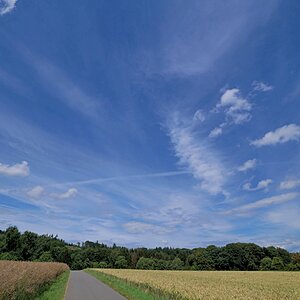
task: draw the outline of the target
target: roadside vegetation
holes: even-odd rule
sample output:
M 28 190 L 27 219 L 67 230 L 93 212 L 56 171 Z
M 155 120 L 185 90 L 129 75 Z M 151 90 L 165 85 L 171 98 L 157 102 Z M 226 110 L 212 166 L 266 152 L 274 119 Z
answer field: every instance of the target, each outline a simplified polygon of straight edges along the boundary
M 238 299 L 257 299 L 271 300 L 294 299 L 300 299 L 300 272 L 255 272 L 219 271 L 221 272 L 207 271 L 196 272 L 188 271 L 172 271 L 138 270 L 102 269 L 96 270 L 86 270 L 100 280 L 111 285 L 115 289 L 124 295 L 123 290 L 128 290 L 135 288 L 155 297 L 150 299 L 184 299 L 188 300 L 205 299 L 217 299 L 221 300 Z M 131 297 L 127 299 L 145 299 Z
M 50 285 L 48 289 L 45 290 L 42 294 L 38 296 L 35 300 L 63 300 L 65 295 L 69 277 L 70 276 L 70 272 L 71 271 L 67 270 L 57 277 L 57 279 Z
M 0 299 L 33 299 L 44 292 L 51 287 L 50 285 L 55 282 L 59 275 L 65 273 L 67 274 L 59 279 L 63 279 L 66 283 L 65 277 L 68 276 L 69 268 L 66 264 L 62 263 L 25 262 L 16 261 L 0 261 Z M 59 300 L 63 298 L 51 298 L 54 300 Z M 56 290 L 56 294 L 59 294 L 57 286 Z M 43 299 L 51 299 L 49 298 L 40 298 Z
M 85 271 L 118 292 L 129 300 L 167 300 L 171 299 L 170 297 L 158 290 L 151 289 L 142 287 L 134 283 L 129 282 L 114 276 L 109 275 L 99 271 L 91 269 L 86 269 Z
M 50 235 L 39 235 L 35 233 L 27 231 L 20 233 L 17 227 L 9 227 L 4 231 L 0 231 L 0 260 L 40 261 L 45 262 L 62 262 L 68 264 L 70 268 L 78 270 L 88 268 L 142 269 L 157 270 L 235 270 L 246 271 L 269 270 L 278 271 L 282 270 L 289 271 L 300 271 L 300 253 L 290 253 L 284 249 L 276 247 L 261 247 L 253 243 L 232 243 L 222 247 L 218 247 L 212 245 L 205 248 L 196 248 L 192 249 L 178 248 L 160 247 L 152 249 L 142 248 L 129 249 L 125 247 L 111 246 L 96 242 L 87 241 L 81 244 L 69 244 L 60 239 L 56 236 Z

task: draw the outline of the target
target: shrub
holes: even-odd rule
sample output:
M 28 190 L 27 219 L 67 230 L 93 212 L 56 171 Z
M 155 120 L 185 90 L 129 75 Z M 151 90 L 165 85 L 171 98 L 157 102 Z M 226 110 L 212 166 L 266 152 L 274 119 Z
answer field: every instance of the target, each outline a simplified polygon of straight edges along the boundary
M 265 271 L 271 270 L 272 263 L 272 259 L 270 257 L 266 257 L 262 259 L 260 265 L 260 270 Z

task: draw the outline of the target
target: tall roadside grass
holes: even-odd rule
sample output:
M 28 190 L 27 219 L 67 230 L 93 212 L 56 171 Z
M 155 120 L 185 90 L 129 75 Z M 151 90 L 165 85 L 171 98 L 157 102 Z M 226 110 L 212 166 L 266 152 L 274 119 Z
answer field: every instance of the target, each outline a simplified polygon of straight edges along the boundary
M 70 271 L 68 270 L 59 275 L 55 281 L 51 284 L 47 290 L 46 290 L 36 298 L 34 299 L 37 300 L 60 300 L 64 299 L 66 291 L 66 289 L 70 273 Z
M 60 263 L 27 262 L 13 261 L 0 261 L 0 299 L 10 300 L 11 299 L 33 299 L 47 289 L 57 278 L 61 274 L 70 269 L 66 264 Z
M 129 282 L 111 275 L 105 274 L 92 269 L 87 269 L 84 271 L 93 276 L 110 287 L 118 292 L 129 300 L 169 300 L 174 298 L 168 297 L 172 295 L 170 295 L 159 290 L 146 288 L 141 285 Z

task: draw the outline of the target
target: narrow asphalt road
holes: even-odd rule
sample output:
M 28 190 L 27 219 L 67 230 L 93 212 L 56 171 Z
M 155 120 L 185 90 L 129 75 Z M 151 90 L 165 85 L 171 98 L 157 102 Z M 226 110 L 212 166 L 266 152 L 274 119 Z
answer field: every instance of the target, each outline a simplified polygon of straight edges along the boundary
M 83 271 L 71 271 L 70 277 L 66 293 L 65 300 L 99 300 L 97 299 L 104 300 L 127 300 L 125 298 L 109 287 L 98 280 L 92 276 Z

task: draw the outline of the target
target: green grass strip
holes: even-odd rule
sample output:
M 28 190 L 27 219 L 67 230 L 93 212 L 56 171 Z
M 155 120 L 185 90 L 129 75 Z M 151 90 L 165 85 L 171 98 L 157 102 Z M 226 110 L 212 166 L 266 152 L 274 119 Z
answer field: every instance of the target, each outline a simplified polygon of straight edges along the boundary
M 70 273 L 70 271 L 66 271 L 57 277 L 57 279 L 41 294 L 34 299 L 37 300 L 63 300 L 65 295 L 65 292 L 67 285 Z
M 143 287 L 116 277 L 114 276 L 105 274 L 100 271 L 90 270 L 92 269 L 86 269 L 85 271 L 99 280 L 105 284 L 109 286 L 118 292 L 129 300 L 168 300 L 173 298 L 163 295 L 158 291 L 151 290 L 148 288 L 143 288 Z

